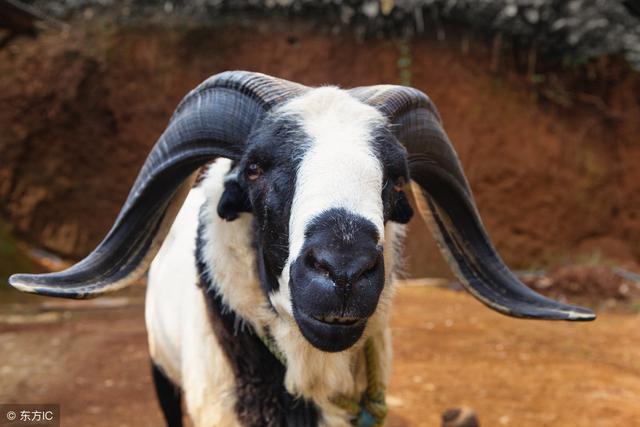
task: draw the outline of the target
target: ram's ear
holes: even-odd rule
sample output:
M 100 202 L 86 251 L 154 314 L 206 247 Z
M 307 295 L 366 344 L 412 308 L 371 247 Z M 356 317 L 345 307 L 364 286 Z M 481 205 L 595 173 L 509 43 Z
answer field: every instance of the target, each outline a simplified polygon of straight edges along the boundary
M 247 190 L 236 176 L 226 178 L 224 185 L 224 191 L 219 201 L 217 208 L 218 215 L 223 219 L 227 221 L 232 221 L 238 218 L 240 213 L 247 212 L 252 212 L 252 206 L 249 199 Z
M 391 221 L 402 224 L 406 224 L 410 221 L 413 216 L 414 212 L 412 207 L 404 191 L 400 190 L 396 192 L 396 201 L 394 206 L 391 212 L 390 219 Z

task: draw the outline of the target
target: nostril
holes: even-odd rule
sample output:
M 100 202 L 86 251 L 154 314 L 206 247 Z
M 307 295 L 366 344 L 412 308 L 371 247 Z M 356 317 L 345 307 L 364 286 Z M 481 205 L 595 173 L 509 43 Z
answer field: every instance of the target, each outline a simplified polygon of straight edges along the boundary
M 379 260 L 378 258 L 374 258 L 355 272 L 355 274 L 351 275 L 350 280 L 352 282 L 358 281 L 361 277 L 365 276 L 375 270 L 378 266 Z
M 304 263 L 306 267 L 315 274 L 323 276 L 334 282 L 336 286 L 343 287 L 355 283 L 370 275 L 375 274 L 380 265 L 382 258 L 381 254 L 375 251 L 369 251 L 357 253 L 332 252 L 328 251 L 323 248 L 319 250 L 310 248 L 305 254 Z
M 315 271 L 320 274 L 329 277 L 330 275 L 330 270 L 326 264 L 326 263 L 322 262 L 315 257 L 313 251 L 309 251 L 306 257 L 306 265 Z
M 329 276 L 330 274 L 329 270 L 324 265 L 317 261 L 314 261 L 313 264 L 313 269 L 317 271 L 319 273 L 325 276 Z

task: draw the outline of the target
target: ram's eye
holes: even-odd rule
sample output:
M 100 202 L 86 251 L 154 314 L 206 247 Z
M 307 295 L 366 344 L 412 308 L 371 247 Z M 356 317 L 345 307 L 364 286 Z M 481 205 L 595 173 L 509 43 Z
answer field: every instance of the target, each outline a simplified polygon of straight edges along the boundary
M 263 173 L 264 172 L 262 168 L 259 164 L 254 162 L 255 163 L 252 163 L 248 164 L 246 171 L 247 178 L 252 181 L 254 181 L 260 177 Z
M 397 192 L 403 191 L 403 189 L 406 183 L 406 181 L 404 177 L 399 177 L 399 178 L 395 180 L 394 189 Z

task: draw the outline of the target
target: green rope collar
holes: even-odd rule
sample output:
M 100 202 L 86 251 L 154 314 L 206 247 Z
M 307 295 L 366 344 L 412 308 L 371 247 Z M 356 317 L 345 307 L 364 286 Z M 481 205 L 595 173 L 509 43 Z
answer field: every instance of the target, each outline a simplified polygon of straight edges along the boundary
M 368 338 L 365 344 L 364 348 L 366 368 L 367 386 L 359 402 L 345 395 L 338 395 L 332 398 L 331 402 L 343 409 L 350 415 L 351 425 L 359 427 L 376 427 L 383 426 L 388 410 L 385 401 L 385 388 L 379 376 L 379 361 L 372 338 Z M 272 336 L 267 332 L 265 335 L 257 334 L 263 343 L 276 358 L 285 366 L 287 366 L 286 356 L 280 349 Z

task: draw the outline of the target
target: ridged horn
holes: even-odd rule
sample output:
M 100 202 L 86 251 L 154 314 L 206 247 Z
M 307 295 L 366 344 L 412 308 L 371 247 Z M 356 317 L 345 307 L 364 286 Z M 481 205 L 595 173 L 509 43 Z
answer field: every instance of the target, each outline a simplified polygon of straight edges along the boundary
M 351 89 L 353 95 L 383 112 L 389 120 L 396 138 L 406 147 L 409 157 L 409 168 L 412 181 L 418 184 L 422 194 L 416 195 L 426 199 L 429 210 L 422 209 L 443 253 L 451 268 L 469 292 L 487 306 L 501 313 L 514 317 L 565 320 L 593 320 L 596 316 L 591 310 L 558 302 L 538 294 L 526 286 L 509 270 L 494 248 L 483 226 L 470 189 L 456 153 L 443 128 L 436 107 L 425 94 L 418 90 L 406 87 L 387 85 Z
M 36 275 L 18 274 L 10 277 L 9 283 L 18 290 L 45 295 L 70 298 L 90 298 L 126 287 L 144 274 L 160 247 L 177 213 L 193 183 L 195 172 L 201 166 L 218 157 L 237 159 L 241 156 L 247 139 L 255 123 L 271 108 L 288 98 L 303 91 L 303 86 L 257 73 L 233 71 L 212 76 L 189 93 L 178 106 L 165 130 L 148 156 L 112 228 L 96 249 L 80 262 L 61 272 Z

